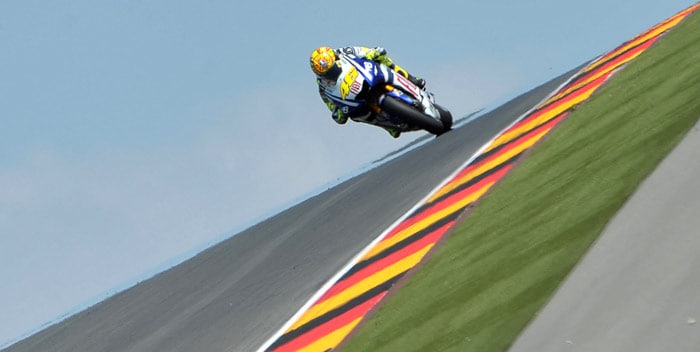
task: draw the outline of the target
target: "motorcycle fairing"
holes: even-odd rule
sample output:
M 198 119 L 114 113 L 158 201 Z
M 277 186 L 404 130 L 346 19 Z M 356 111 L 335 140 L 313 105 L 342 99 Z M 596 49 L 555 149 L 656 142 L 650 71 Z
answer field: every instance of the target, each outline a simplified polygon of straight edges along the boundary
M 433 105 L 433 98 L 431 94 L 419 88 L 402 75 L 396 73 L 385 65 L 351 55 L 343 55 L 338 62 L 341 68 L 341 72 L 336 81 L 324 86 L 326 96 L 342 111 L 350 116 L 354 121 L 371 123 L 379 126 L 398 128 L 404 130 L 410 130 L 414 129 L 399 118 L 384 113 L 378 107 L 387 95 L 400 99 L 410 106 L 414 106 L 434 118 L 439 118 L 439 113 Z M 379 98 L 376 106 L 368 106 L 367 99 L 371 88 L 379 85 L 384 85 L 383 93 Z M 374 114 L 372 114 L 370 109 L 374 110 Z

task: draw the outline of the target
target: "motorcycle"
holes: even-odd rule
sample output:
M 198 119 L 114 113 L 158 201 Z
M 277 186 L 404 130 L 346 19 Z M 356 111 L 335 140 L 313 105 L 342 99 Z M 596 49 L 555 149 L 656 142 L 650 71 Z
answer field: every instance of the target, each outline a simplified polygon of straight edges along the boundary
M 424 130 L 438 136 L 450 130 L 452 125 L 452 117 L 450 112 L 441 106 L 435 103 L 434 95 L 420 88 L 403 76 L 383 64 L 351 55 L 344 55 L 339 59 L 341 71 L 336 79 L 326 86 L 326 94 L 332 102 L 354 121 L 362 122 L 387 128 L 397 129 L 402 132 Z

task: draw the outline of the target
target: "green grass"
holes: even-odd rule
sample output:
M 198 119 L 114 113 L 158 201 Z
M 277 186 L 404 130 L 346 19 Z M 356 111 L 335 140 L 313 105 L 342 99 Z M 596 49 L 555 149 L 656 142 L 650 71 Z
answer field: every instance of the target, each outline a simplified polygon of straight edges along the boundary
M 692 15 L 619 73 L 590 100 L 580 106 L 485 198 L 417 273 L 380 308 L 342 349 L 342 351 L 504 351 L 548 300 L 566 276 L 600 234 L 607 223 L 643 180 L 683 137 L 700 116 L 700 15 Z

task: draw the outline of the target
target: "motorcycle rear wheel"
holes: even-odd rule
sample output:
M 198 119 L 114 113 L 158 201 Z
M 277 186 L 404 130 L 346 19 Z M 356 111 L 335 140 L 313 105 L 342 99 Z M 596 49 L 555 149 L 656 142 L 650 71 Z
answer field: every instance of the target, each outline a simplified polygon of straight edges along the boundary
M 390 96 L 386 96 L 381 105 L 382 109 L 391 115 L 399 117 L 410 125 L 416 126 L 429 132 L 436 135 L 439 135 L 449 130 L 451 126 L 444 126 L 442 122 L 435 119 L 410 106 L 398 99 Z
M 453 121 L 451 113 L 446 109 L 438 104 L 434 104 L 438 111 L 440 115 L 440 120 L 442 121 L 445 131 L 451 130 L 452 125 Z

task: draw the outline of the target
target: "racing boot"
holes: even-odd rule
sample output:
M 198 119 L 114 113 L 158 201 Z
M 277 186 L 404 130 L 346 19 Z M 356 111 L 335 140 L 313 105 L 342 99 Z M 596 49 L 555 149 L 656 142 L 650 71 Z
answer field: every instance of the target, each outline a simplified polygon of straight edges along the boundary
M 407 78 L 413 83 L 415 84 L 421 89 L 425 90 L 426 82 L 424 79 L 417 77 L 413 76 L 409 74 Z

